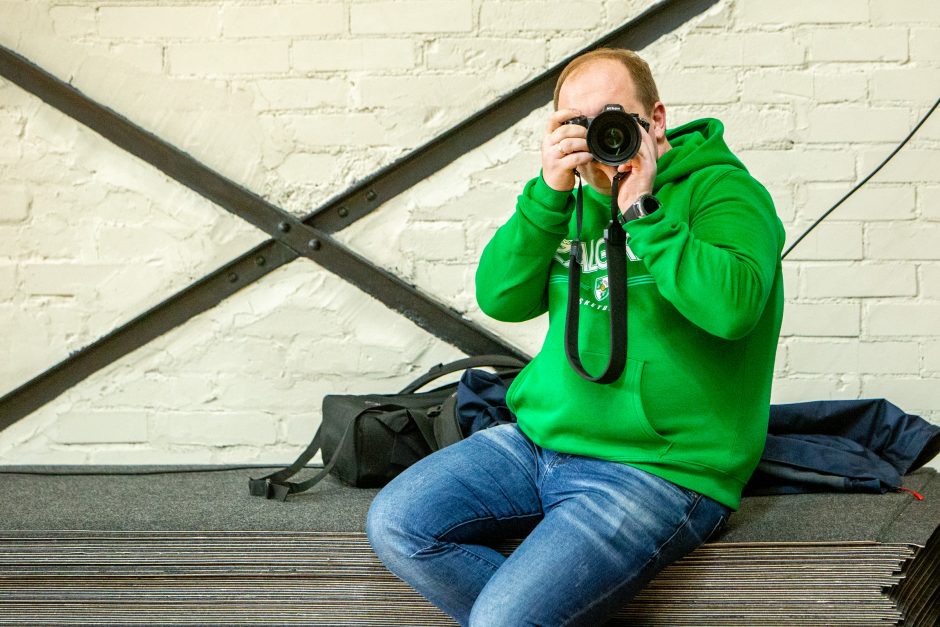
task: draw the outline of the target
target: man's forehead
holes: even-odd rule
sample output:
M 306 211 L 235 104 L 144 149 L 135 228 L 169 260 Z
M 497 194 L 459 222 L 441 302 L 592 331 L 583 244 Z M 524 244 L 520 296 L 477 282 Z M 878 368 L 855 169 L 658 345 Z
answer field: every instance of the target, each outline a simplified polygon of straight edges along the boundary
M 600 92 L 609 93 L 615 92 L 630 100 L 635 100 L 636 89 L 631 76 L 624 64 L 612 59 L 597 59 L 588 62 L 574 70 L 565 80 L 561 87 L 559 94 L 559 101 L 571 98 L 581 98 L 587 95 Z

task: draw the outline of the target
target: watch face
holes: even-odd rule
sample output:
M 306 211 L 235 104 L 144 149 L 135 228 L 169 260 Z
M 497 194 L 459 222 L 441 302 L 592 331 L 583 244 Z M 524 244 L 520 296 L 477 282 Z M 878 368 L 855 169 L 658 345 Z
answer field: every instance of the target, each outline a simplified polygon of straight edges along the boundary
M 641 205 L 640 208 L 640 214 L 644 216 L 656 211 L 660 205 L 658 200 L 653 195 L 643 195 L 640 200 Z

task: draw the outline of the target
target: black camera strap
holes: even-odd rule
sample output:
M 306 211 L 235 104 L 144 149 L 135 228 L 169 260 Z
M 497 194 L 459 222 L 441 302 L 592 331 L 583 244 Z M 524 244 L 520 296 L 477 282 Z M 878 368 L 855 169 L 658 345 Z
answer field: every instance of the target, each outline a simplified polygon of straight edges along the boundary
M 576 239 L 571 242 L 571 252 L 569 262 L 567 312 L 565 326 L 565 350 L 569 363 L 582 378 L 595 383 L 608 384 L 618 380 L 625 368 L 627 345 L 627 309 L 626 234 L 618 219 L 620 211 L 617 201 L 620 181 L 628 176 L 629 172 L 616 174 L 612 181 L 611 192 L 611 220 L 604 232 L 607 262 L 608 278 L 610 330 L 610 355 L 608 364 L 604 372 L 596 377 L 589 374 L 581 363 L 578 346 L 579 340 L 580 285 L 583 254 L 581 237 L 583 214 L 583 189 L 580 175 L 576 172 L 578 187 L 576 198 L 576 214 L 577 232 Z

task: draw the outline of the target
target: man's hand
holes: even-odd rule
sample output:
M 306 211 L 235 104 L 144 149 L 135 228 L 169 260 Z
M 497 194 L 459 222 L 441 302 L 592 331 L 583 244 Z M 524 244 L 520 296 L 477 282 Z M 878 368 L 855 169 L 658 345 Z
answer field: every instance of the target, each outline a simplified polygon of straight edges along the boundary
M 620 210 L 624 211 L 643 194 L 651 194 L 655 177 L 657 172 L 657 159 L 658 153 L 655 140 L 643 127 L 638 125 L 642 140 L 639 150 L 633 159 L 617 167 L 617 172 L 630 172 L 629 176 L 621 182 L 618 194 L 618 203 Z
M 557 191 L 571 191 L 576 183 L 574 171 L 577 167 L 591 162 L 593 158 L 587 148 L 586 136 L 587 130 L 582 126 L 575 124 L 565 124 L 563 123 L 581 114 L 578 110 L 562 109 L 551 114 L 542 145 L 542 177 L 549 186 Z

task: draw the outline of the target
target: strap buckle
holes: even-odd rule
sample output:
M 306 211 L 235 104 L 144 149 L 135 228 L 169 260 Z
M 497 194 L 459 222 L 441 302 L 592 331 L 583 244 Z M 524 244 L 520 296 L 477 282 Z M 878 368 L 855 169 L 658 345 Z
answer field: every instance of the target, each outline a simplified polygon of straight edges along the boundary
M 270 478 L 261 478 L 259 479 L 249 478 L 249 491 L 251 496 L 263 497 L 269 500 L 285 501 L 290 492 L 290 486 L 272 481 Z

